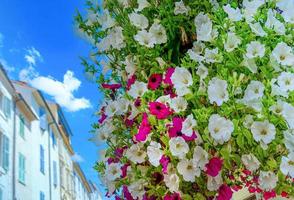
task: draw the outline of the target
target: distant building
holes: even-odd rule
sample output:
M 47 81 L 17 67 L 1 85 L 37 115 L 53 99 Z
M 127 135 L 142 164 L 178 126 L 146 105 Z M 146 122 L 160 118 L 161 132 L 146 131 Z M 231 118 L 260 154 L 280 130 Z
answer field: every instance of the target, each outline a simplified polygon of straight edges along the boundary
M 74 154 L 70 139 L 72 134 L 70 129 L 60 107 L 54 103 L 48 103 L 44 98 L 41 92 L 23 82 L 15 81 L 11 83 L 0 63 L 0 200 L 72 200 L 76 199 L 83 200 L 88 200 L 92 193 L 91 188 L 78 164 L 74 163 L 71 158 Z M 77 191 L 76 185 L 80 185 L 83 190 Z

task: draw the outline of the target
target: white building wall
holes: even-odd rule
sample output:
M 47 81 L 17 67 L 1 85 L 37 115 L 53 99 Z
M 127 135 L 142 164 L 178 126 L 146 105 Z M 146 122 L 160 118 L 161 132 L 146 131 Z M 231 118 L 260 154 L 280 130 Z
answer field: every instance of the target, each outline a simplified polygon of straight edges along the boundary
M 11 103 L 11 113 L 10 117 L 6 117 L 2 109 L 2 105 L 0 105 L 0 132 L 6 136 L 9 140 L 9 162 L 8 169 L 7 171 L 0 166 L 0 189 L 2 192 L 2 199 L 4 200 L 8 200 L 12 199 L 12 165 L 13 167 L 12 159 L 12 155 L 13 131 L 13 115 L 14 117 L 12 94 L 8 92 L 7 88 L 5 88 L 4 84 L 4 80 L 0 80 L 0 92 L 9 99 L 10 99 Z

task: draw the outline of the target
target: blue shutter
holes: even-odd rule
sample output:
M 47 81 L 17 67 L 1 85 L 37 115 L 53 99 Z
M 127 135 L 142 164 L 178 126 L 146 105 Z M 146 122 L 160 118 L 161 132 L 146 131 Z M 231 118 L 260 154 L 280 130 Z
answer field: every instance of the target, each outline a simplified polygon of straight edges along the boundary
M 40 193 L 40 200 L 45 200 L 45 195 L 41 190 Z
M 20 117 L 20 122 L 19 133 L 22 138 L 26 137 L 25 136 L 25 120 L 23 116 L 21 114 L 20 116 L 19 119 Z
M 2 134 L 3 139 L 2 137 L 2 143 L 3 141 L 2 146 L 3 150 L 1 151 L 3 152 L 2 159 L 2 165 L 3 169 L 5 169 L 7 171 L 9 167 L 9 138 L 7 136 L 3 135 Z
M 54 149 L 56 145 L 56 139 L 54 134 L 52 130 L 51 129 L 51 133 L 52 145 Z
M 57 165 L 56 161 L 53 161 L 53 183 L 56 188 L 57 185 Z
M 44 166 L 45 168 L 44 163 L 44 149 L 42 145 L 40 145 L 40 170 L 44 175 L 45 171 Z
M 24 184 L 25 184 L 25 159 L 24 154 L 23 156 L 20 152 L 19 154 L 19 181 Z
M 40 125 L 40 126 L 42 130 L 46 130 L 47 128 L 47 123 L 46 112 L 44 108 L 40 107 L 39 111 Z
M 3 200 L 3 192 L 1 186 L 0 189 L 0 200 Z

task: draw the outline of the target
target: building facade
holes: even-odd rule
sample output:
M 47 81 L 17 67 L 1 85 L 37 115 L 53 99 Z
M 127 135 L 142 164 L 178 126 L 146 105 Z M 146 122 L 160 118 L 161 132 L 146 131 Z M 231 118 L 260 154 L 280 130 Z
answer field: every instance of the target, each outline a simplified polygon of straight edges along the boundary
M 23 82 L 15 81 L 11 82 L 0 64 L 0 200 L 59 200 L 63 199 L 74 200 L 76 196 L 74 164 L 71 158 L 74 153 L 70 143 L 71 132 L 69 127 L 60 107 L 56 104 L 47 102 L 41 92 Z M 92 190 L 87 190 L 86 195 L 82 194 L 84 200 L 88 200 Z M 83 188 L 88 187 L 87 179 L 84 176 Z

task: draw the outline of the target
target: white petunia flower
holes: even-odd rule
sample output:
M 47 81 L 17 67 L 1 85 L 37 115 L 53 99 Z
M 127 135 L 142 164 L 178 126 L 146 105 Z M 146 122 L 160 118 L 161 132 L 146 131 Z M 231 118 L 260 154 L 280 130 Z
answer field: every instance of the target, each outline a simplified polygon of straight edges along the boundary
M 143 199 L 143 197 L 145 193 L 145 188 L 147 184 L 147 182 L 145 180 L 141 179 L 137 180 L 136 181 L 131 183 L 128 187 L 128 189 L 131 194 L 133 198 L 138 199 Z
M 145 30 L 140 30 L 142 31 L 138 31 L 136 35 L 134 35 L 134 39 L 141 45 L 145 46 L 149 48 L 153 48 L 156 42 L 156 38 L 149 32 L 148 32 Z
M 145 162 L 146 154 L 145 150 L 143 148 L 143 144 L 141 143 L 136 143 L 138 144 L 133 144 L 131 147 L 126 150 L 126 157 L 131 161 L 135 163 L 141 163 Z
M 246 67 L 253 73 L 257 73 L 258 69 L 258 68 L 255 62 L 254 58 L 252 58 L 250 59 L 245 56 L 244 57 L 244 58 L 241 64 L 241 65 Z
M 249 25 L 253 33 L 254 33 L 258 36 L 262 36 L 261 37 L 267 36 L 267 34 L 263 29 L 260 23 L 258 22 L 254 23 L 250 23 Z
M 165 96 L 161 96 L 155 101 L 162 103 L 163 104 L 170 105 L 171 104 L 171 100 L 170 95 L 163 95 Z
M 221 144 L 228 141 L 231 137 L 231 135 L 234 130 L 234 124 L 230 120 L 220 116 L 218 114 L 214 114 L 210 116 L 209 120 L 208 129 L 212 138 L 214 139 L 216 143 Z
M 294 90 L 294 73 L 286 72 L 282 72 L 277 79 L 277 82 L 280 87 L 283 91 L 288 91 L 286 92 L 290 91 L 290 92 Z
M 211 63 L 220 62 L 220 56 L 218 54 L 218 48 L 213 48 L 215 49 L 205 49 L 205 53 L 204 58 L 205 56 L 205 62 L 207 63 Z
M 204 53 L 205 45 L 200 41 L 196 41 L 192 43 L 194 44 L 193 45 L 192 49 L 189 49 L 187 53 L 190 57 L 193 60 L 197 62 L 201 62 L 205 59 L 203 53 Z
M 289 152 L 294 152 L 294 129 L 289 129 L 283 132 L 284 137 L 284 141 L 285 145 Z
M 266 27 L 270 29 L 274 29 L 278 34 L 283 35 L 284 35 L 286 30 L 285 31 L 285 27 L 284 24 L 277 19 L 275 18 L 275 14 L 273 10 L 271 9 L 269 9 L 267 15 L 267 20 L 265 24 Z
M 161 25 L 161 23 L 160 25 L 158 20 L 155 20 L 155 21 L 151 26 L 149 30 L 149 32 L 155 40 L 156 44 L 162 44 L 167 42 L 167 37 L 165 28 Z
M 293 13 L 294 7 L 294 2 L 291 0 L 280 0 L 280 1 L 276 3 L 277 7 L 283 11 L 281 14 L 286 22 L 293 24 L 294 24 L 294 11 Z
M 182 137 L 174 137 L 169 140 L 169 148 L 172 155 L 181 159 L 185 157 L 186 153 L 190 152 L 189 151 L 189 147 L 188 145 Z
M 219 188 L 223 183 L 223 181 L 221 173 L 219 173 L 216 177 L 208 176 L 207 181 L 207 189 L 210 191 L 217 191 Z
M 275 188 L 277 184 L 278 178 L 273 172 L 269 171 L 261 171 L 258 180 L 259 185 L 262 190 L 269 191 Z
M 264 56 L 265 52 L 265 46 L 259 42 L 257 41 L 253 41 L 248 44 L 247 45 L 246 52 L 246 56 L 249 58 L 254 58 L 258 57 L 262 58 Z
M 190 87 L 193 83 L 192 75 L 191 74 L 188 70 L 188 69 L 181 67 L 176 67 L 174 72 L 172 76 L 171 75 L 171 80 L 176 90 L 176 92 L 178 95 L 179 96 L 183 96 L 189 93 L 190 93 L 190 91 L 188 87 Z
M 280 169 L 282 173 L 286 176 L 288 176 L 288 175 L 292 178 L 294 178 L 294 152 L 290 152 L 292 153 L 289 153 L 288 157 L 283 156 L 281 162 Z
M 250 129 L 254 121 L 253 116 L 251 115 L 246 115 L 244 120 L 243 125 L 245 128 Z
M 128 15 L 128 16 L 130 20 L 130 21 L 132 24 L 133 25 L 139 29 L 145 29 L 147 28 L 149 23 L 147 18 L 142 14 L 139 14 L 134 12 Z
M 279 99 L 278 99 L 276 104 L 275 104 L 271 106 L 270 106 L 269 110 L 278 115 L 282 115 L 283 111 L 284 113 L 285 106 L 285 102 Z
M 136 72 L 137 66 L 136 61 L 136 57 L 132 57 L 131 55 L 128 55 L 123 63 L 125 65 L 125 69 L 128 75 L 128 77 L 130 77 Z
M 194 165 L 198 167 L 202 170 L 204 170 L 206 165 L 209 161 L 209 157 L 207 152 L 200 146 L 196 146 L 194 149 L 193 157 L 193 161 Z
M 209 68 L 205 67 L 201 62 L 200 65 L 199 65 L 197 70 L 196 73 L 200 78 L 202 80 L 206 78 L 208 74 L 208 69 Z
M 116 102 L 117 108 L 116 115 L 121 115 L 125 114 L 128 110 L 128 109 L 131 104 L 131 102 L 125 98 L 123 97 L 119 98 Z
M 160 164 L 160 162 L 159 162 L 163 154 L 163 151 L 161 149 L 161 145 L 159 143 L 152 141 L 148 147 L 147 148 L 147 153 L 149 160 L 149 161 L 153 166 L 158 167 Z
M 283 107 L 282 115 L 284 119 L 285 119 L 287 123 L 289 128 L 292 129 L 294 129 L 294 106 L 293 106 L 290 104 L 286 102 L 284 102 Z
M 267 120 L 261 122 L 260 121 L 256 121 L 252 124 L 251 129 L 252 134 L 255 141 L 260 142 L 266 145 L 270 143 L 271 141 L 275 139 L 276 130 L 274 125 Z
M 174 13 L 175 15 L 182 14 L 188 14 L 188 12 L 192 9 L 188 6 L 185 6 L 184 2 L 182 0 L 178 2 L 175 2 L 175 6 Z
M 250 153 L 251 154 L 241 155 L 243 156 L 241 158 L 242 162 L 246 168 L 247 169 L 252 172 L 254 172 L 260 167 L 260 163 L 258 159 L 252 154 Z
M 117 163 L 113 163 L 106 165 L 106 167 L 105 174 L 107 179 L 111 181 L 113 181 L 119 178 L 120 178 L 120 177 L 122 173 L 121 168 L 121 164 Z
M 172 99 L 171 98 L 171 102 L 170 107 L 176 112 L 174 113 L 178 113 L 184 111 L 185 111 L 188 105 L 188 104 L 185 98 L 179 96 L 177 97 L 176 97 Z
M 172 173 L 170 174 L 164 175 L 164 181 L 166 186 L 168 187 L 169 191 L 173 193 L 173 192 L 177 192 L 179 191 L 179 187 L 180 179 L 176 173 Z
M 105 9 L 102 15 L 100 15 L 96 18 L 99 24 L 102 25 L 101 30 L 105 30 L 113 27 L 115 24 L 116 23 L 114 17 L 113 19 L 109 13 L 109 10 L 107 9 Z
M 234 22 L 242 20 L 242 16 L 243 17 L 239 8 L 236 8 L 236 9 L 230 6 L 232 5 L 228 4 L 224 6 L 223 7 L 224 11 L 228 14 L 229 19 Z
M 232 51 L 236 48 L 241 44 L 241 41 L 239 37 L 237 36 L 236 35 L 234 32 L 229 32 L 227 38 L 226 42 L 224 43 L 224 47 L 227 52 L 231 52 Z
M 245 18 L 247 22 L 250 22 L 254 20 L 254 17 L 259 7 L 265 3 L 265 0 L 243 0 L 244 14 Z
M 215 77 L 211 80 L 209 81 L 208 90 L 208 97 L 210 101 L 211 104 L 215 103 L 214 102 L 219 106 L 221 106 L 223 103 L 228 101 L 229 99 L 229 95 L 227 89 L 227 82 L 224 80 L 219 79 L 216 77 Z
M 252 80 L 247 87 L 245 91 L 244 98 L 246 100 L 259 99 L 263 97 L 265 88 L 262 82 L 258 81 L 256 81 Z
M 197 121 L 194 119 L 193 114 L 189 114 L 191 115 L 188 115 L 184 121 L 183 120 L 181 132 L 185 135 L 189 137 L 192 136 L 193 132 L 193 128 L 197 126 Z
M 132 85 L 131 86 L 131 87 L 129 91 L 128 90 L 128 94 L 134 98 L 135 99 L 139 97 L 141 97 L 145 94 L 144 93 L 148 91 L 147 84 L 143 82 L 137 81 Z
M 217 36 L 217 32 L 216 30 L 212 28 L 212 23 L 207 14 L 203 14 L 203 12 L 200 12 L 195 18 L 194 22 L 195 22 L 197 38 L 198 41 L 210 41 L 216 37 Z
M 182 159 L 177 165 L 177 169 L 179 173 L 180 174 L 182 175 L 184 180 L 188 182 L 195 182 L 195 176 L 199 177 L 201 172 L 199 168 L 198 168 L 194 165 L 192 160 L 184 159 Z
M 283 65 L 290 66 L 294 65 L 294 55 L 291 47 L 286 44 L 287 43 L 281 42 L 277 44 L 277 45 L 272 52 L 273 57 L 274 57 L 279 64 Z
M 105 109 L 105 114 L 109 117 L 111 117 L 115 115 L 118 111 L 117 102 L 115 101 L 109 101 L 108 104 Z
M 282 96 L 288 98 L 289 94 L 288 95 L 288 91 L 283 90 L 277 83 L 277 79 L 272 79 L 271 82 L 271 95 L 274 96 Z
M 137 1 L 138 5 L 138 8 L 134 10 L 137 12 L 140 12 L 141 11 L 145 8 L 150 6 L 150 3 L 146 0 L 139 0 Z

